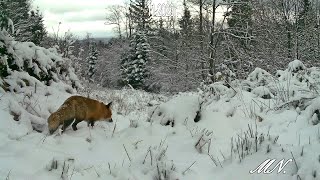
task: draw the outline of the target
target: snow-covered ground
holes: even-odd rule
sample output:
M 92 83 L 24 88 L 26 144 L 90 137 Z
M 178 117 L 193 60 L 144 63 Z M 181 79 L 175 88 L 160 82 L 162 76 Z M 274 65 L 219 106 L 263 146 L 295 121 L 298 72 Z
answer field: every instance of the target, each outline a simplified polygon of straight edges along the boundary
M 58 131 L 51 136 L 47 136 L 47 119 L 50 114 L 58 109 L 65 99 L 72 95 L 66 84 L 54 83 L 50 86 L 29 86 L 21 87 L 18 93 L 2 92 L 0 100 L 0 179 L 26 179 L 35 180 L 66 179 L 83 180 L 89 179 L 146 180 L 154 179 L 171 180 L 232 180 L 267 180 L 271 179 L 286 180 L 313 180 L 320 179 L 320 125 L 319 120 L 320 98 L 317 92 L 320 72 L 317 68 L 306 68 L 298 61 L 293 61 L 285 71 L 279 71 L 274 78 L 267 72 L 258 68 L 250 74 L 246 81 L 234 81 L 229 88 L 220 83 L 202 86 L 198 92 L 181 93 L 173 96 L 158 95 L 130 89 L 117 90 L 101 89 L 91 92 L 90 97 L 105 102 L 113 101 L 113 123 L 97 122 L 94 128 L 88 128 L 85 122 L 79 123 L 77 132 L 69 128 L 62 135 Z M 292 160 L 278 173 L 279 166 L 270 174 L 254 172 L 249 174 L 267 159 L 277 159 L 269 169 L 273 169 L 280 160 Z

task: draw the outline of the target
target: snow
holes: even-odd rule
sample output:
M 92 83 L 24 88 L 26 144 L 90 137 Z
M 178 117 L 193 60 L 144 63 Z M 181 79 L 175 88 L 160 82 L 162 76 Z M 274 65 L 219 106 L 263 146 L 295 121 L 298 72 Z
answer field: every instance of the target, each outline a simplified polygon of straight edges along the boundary
M 267 87 L 263 86 L 261 86 L 254 88 L 252 91 L 252 93 L 259 97 L 266 99 L 272 99 L 270 98 L 274 96 L 273 95 Z
M 157 122 L 161 124 L 161 125 L 172 124 L 172 126 L 179 124 L 181 125 L 187 121 L 191 122 L 195 120 L 196 114 L 200 107 L 200 97 L 196 95 L 183 94 L 179 94 L 177 97 L 173 97 L 172 99 L 165 103 L 159 105 L 159 107 L 154 107 L 156 108 L 151 117 L 151 122 Z M 180 113 L 183 112 L 185 113 Z
M 281 180 L 294 180 L 299 179 L 314 180 L 318 178 L 320 166 L 319 159 L 320 140 L 319 123 L 320 97 L 314 93 L 312 88 L 318 88 L 316 84 L 311 88 L 310 81 L 317 82 L 319 71 L 315 68 L 304 68 L 305 73 L 289 71 L 289 67 L 278 76 L 273 76 L 260 68 L 251 73 L 245 82 L 249 84 L 251 91 L 243 87 L 244 81 L 229 89 L 221 82 L 201 86 L 198 92 L 191 92 L 168 95 L 154 94 L 132 89 L 113 90 L 109 89 L 95 89 L 90 93 L 90 97 L 108 103 L 112 101 L 113 123 L 99 122 L 91 129 L 83 122 L 79 123 L 77 132 L 69 128 L 62 134 L 58 132 L 50 136 L 47 135 L 47 119 L 50 114 L 58 109 L 67 98 L 75 94 L 87 96 L 85 92 L 77 92 L 63 81 L 51 82 L 49 87 L 25 72 L 13 71 L 2 83 L 7 82 L 9 91 L 0 91 L 0 179 L 49 179 L 100 179 L 121 180 L 130 179 L 143 180 L 158 179 L 209 180 L 213 179 L 264 180 L 274 179 Z M 257 168 L 266 159 L 286 160 L 294 158 L 294 162 L 289 163 L 280 174 L 277 170 L 270 174 L 250 174 L 249 171 Z M 201 118 L 198 122 L 194 121 L 197 115 Z M 78 79 L 73 73 L 69 78 Z M 262 97 L 270 94 L 268 100 Z M 284 92 L 288 93 L 283 101 Z M 42 51 L 49 54 L 53 52 Z M 296 99 L 300 102 L 295 104 Z

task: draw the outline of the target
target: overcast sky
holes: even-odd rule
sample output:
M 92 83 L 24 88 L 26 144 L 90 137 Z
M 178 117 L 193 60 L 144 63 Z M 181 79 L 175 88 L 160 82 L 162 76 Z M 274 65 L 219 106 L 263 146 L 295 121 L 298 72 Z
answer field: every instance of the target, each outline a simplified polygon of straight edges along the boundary
M 56 32 L 58 28 L 59 22 L 61 22 L 60 28 L 60 32 L 64 33 L 69 30 L 81 38 L 85 36 L 87 32 L 92 34 L 93 37 L 109 37 L 114 35 L 113 27 L 109 25 L 105 25 L 105 19 L 107 12 L 106 7 L 119 4 L 122 5 L 130 0 L 33 0 L 33 7 L 39 7 L 44 16 L 44 21 L 48 31 L 50 33 Z M 153 7 L 156 7 L 160 4 L 169 4 L 177 9 L 182 9 L 182 0 L 152 0 Z M 179 10 L 176 10 L 177 15 L 181 17 Z
M 112 36 L 113 32 L 111 26 L 104 25 L 106 14 L 106 7 L 110 5 L 119 4 L 123 3 L 122 1 L 108 0 L 33 0 L 33 4 L 35 7 L 39 7 L 44 16 L 45 25 L 49 33 L 57 32 L 58 26 L 61 21 L 60 32 L 66 32 L 68 29 L 75 34 L 81 37 L 85 36 L 86 32 L 90 33 L 95 37 L 105 37 Z
M 80 37 L 84 37 L 87 32 L 91 33 L 95 37 L 106 37 L 114 35 L 113 26 L 105 25 L 105 19 L 107 12 L 106 7 L 111 5 L 124 4 L 127 0 L 33 0 L 33 7 L 39 7 L 44 16 L 45 25 L 49 33 L 57 32 L 58 26 L 61 21 L 60 32 L 65 32 L 69 30 Z M 153 3 L 167 3 L 168 0 L 153 0 Z

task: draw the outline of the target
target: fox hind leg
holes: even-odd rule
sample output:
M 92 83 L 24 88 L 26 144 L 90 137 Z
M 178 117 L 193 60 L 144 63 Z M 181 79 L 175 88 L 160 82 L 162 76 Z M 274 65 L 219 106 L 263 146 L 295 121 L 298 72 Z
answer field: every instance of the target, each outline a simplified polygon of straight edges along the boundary
M 92 121 L 88 121 L 87 123 L 89 128 L 90 125 L 93 129 L 94 123 L 94 121 L 90 120 Z
M 93 121 L 90 122 L 91 127 L 93 127 L 95 122 Z

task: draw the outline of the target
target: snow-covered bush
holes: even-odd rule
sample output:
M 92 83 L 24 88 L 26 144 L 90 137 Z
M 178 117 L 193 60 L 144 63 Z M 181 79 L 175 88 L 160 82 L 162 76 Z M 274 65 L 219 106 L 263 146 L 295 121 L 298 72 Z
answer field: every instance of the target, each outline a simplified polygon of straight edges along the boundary
M 228 99 L 233 97 L 236 93 L 234 89 L 233 88 L 229 88 L 226 86 L 225 86 L 223 82 L 214 82 L 216 83 L 209 84 L 207 85 L 203 83 L 201 83 L 199 89 L 198 87 L 198 92 L 204 103 L 207 104 L 213 101 L 214 100 L 218 100 L 223 97 L 227 98 Z
M 274 95 L 277 102 L 281 104 L 290 102 L 303 100 L 305 98 L 309 98 L 314 97 L 318 94 L 319 90 L 319 78 L 320 73 L 319 69 L 315 67 L 309 68 L 305 67 L 303 63 L 298 60 L 294 60 L 288 64 L 288 68 L 282 71 L 280 70 L 277 71 L 275 81 L 267 85 L 271 93 Z
M 216 81 L 220 81 L 224 83 L 223 84 L 229 87 L 232 81 L 235 80 L 236 76 L 236 74 L 229 69 L 227 65 L 223 64 L 222 63 L 219 69 L 220 72 L 217 72 L 215 75 L 215 77 Z
M 248 81 L 252 83 L 250 84 L 252 89 L 259 86 L 263 86 L 267 85 L 272 82 L 273 82 L 272 75 L 266 71 L 260 68 L 256 68 L 255 70 L 248 75 L 247 80 Z
M 11 41 L 12 39 L 7 32 L 8 31 L 3 30 L 1 31 L 0 32 L 0 77 L 7 77 L 5 76 L 9 75 L 8 68 L 8 63 L 12 63 L 13 61 L 13 56 L 12 54 L 8 52 L 7 43 Z
M 310 121 L 313 125 L 317 125 L 320 121 L 320 98 L 318 97 L 316 98 L 311 100 L 310 105 L 307 106 L 305 110 L 307 116 Z
M 81 86 L 79 81 L 77 77 L 74 73 L 74 69 L 70 66 L 71 62 L 67 59 L 63 59 L 57 52 L 55 48 L 47 49 L 43 48 L 36 45 L 30 42 L 21 42 L 15 41 L 4 31 L 0 31 L 0 47 L 1 55 L 0 53 L 1 67 L 1 76 L 5 81 L 6 77 L 11 75 L 14 71 L 23 72 L 27 72 L 31 76 L 48 85 L 52 83 L 53 81 L 57 82 L 61 80 L 65 81 L 71 85 L 75 88 L 77 88 Z
M 306 68 L 304 64 L 300 61 L 299 60 L 295 60 L 293 61 L 288 64 L 288 71 L 293 73 L 297 73 L 298 71 L 305 70 Z

